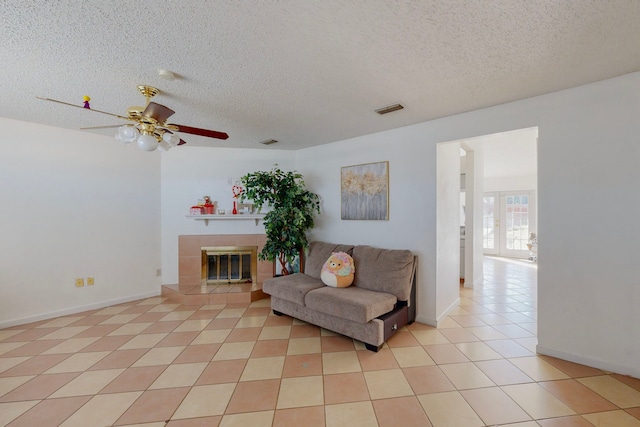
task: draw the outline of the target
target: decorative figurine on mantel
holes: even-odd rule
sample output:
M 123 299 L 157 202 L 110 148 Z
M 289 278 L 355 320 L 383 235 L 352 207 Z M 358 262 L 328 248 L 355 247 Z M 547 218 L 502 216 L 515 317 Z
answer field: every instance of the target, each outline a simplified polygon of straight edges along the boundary
M 232 188 L 233 198 L 234 196 L 232 214 L 238 214 L 237 204 L 237 200 L 240 195 L 241 195 L 243 191 L 242 187 L 238 185 L 234 185 Z
M 211 200 L 209 196 L 204 196 L 204 213 L 207 214 L 214 214 L 214 205 Z

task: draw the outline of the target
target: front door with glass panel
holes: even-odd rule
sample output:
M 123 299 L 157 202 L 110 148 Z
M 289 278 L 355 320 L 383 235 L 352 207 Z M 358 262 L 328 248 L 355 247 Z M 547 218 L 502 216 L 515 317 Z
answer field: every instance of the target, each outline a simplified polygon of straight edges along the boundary
M 525 258 L 529 258 L 529 251 L 527 246 L 530 232 L 535 231 L 534 191 L 517 191 L 515 192 L 485 193 L 483 202 L 483 241 L 484 253 L 503 256 Z

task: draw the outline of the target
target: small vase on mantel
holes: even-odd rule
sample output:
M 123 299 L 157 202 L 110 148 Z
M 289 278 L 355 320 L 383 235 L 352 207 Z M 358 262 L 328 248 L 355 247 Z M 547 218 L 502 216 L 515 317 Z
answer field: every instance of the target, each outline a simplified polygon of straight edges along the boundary
M 232 214 L 238 214 L 237 203 L 237 198 L 241 195 L 243 191 L 242 187 L 238 185 L 234 185 L 232 188 L 232 193 L 234 198 L 233 203 L 233 207 Z

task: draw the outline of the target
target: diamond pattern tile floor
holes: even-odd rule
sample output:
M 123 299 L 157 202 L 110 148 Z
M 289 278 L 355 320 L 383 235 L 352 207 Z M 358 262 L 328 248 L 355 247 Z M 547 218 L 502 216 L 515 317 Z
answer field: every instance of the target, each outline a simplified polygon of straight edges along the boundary
M 158 297 L 0 330 L 0 426 L 81 427 L 128 426 L 160 427 L 221 426 L 410 426 L 443 427 L 499 426 L 520 427 L 621 426 L 640 427 L 640 380 L 536 354 L 536 264 L 485 257 L 485 283 L 472 289 L 460 288 L 461 303 L 438 329 L 417 323 L 404 328 L 377 353 L 368 352 L 361 343 L 286 316 L 273 316 L 267 298 L 248 304 L 183 305 Z

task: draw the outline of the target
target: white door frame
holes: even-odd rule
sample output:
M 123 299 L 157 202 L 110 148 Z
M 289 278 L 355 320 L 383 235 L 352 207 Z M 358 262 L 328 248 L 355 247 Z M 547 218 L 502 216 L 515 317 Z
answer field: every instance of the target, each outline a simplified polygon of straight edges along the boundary
M 499 255 L 500 241 L 499 225 L 500 211 L 500 192 L 488 192 L 484 193 L 483 200 L 483 250 L 485 255 Z M 484 199 L 487 197 L 494 197 L 493 215 L 492 224 L 486 224 L 486 219 L 484 213 Z M 484 247 L 484 229 L 486 229 L 488 225 L 491 225 L 493 230 L 493 248 L 488 248 Z

